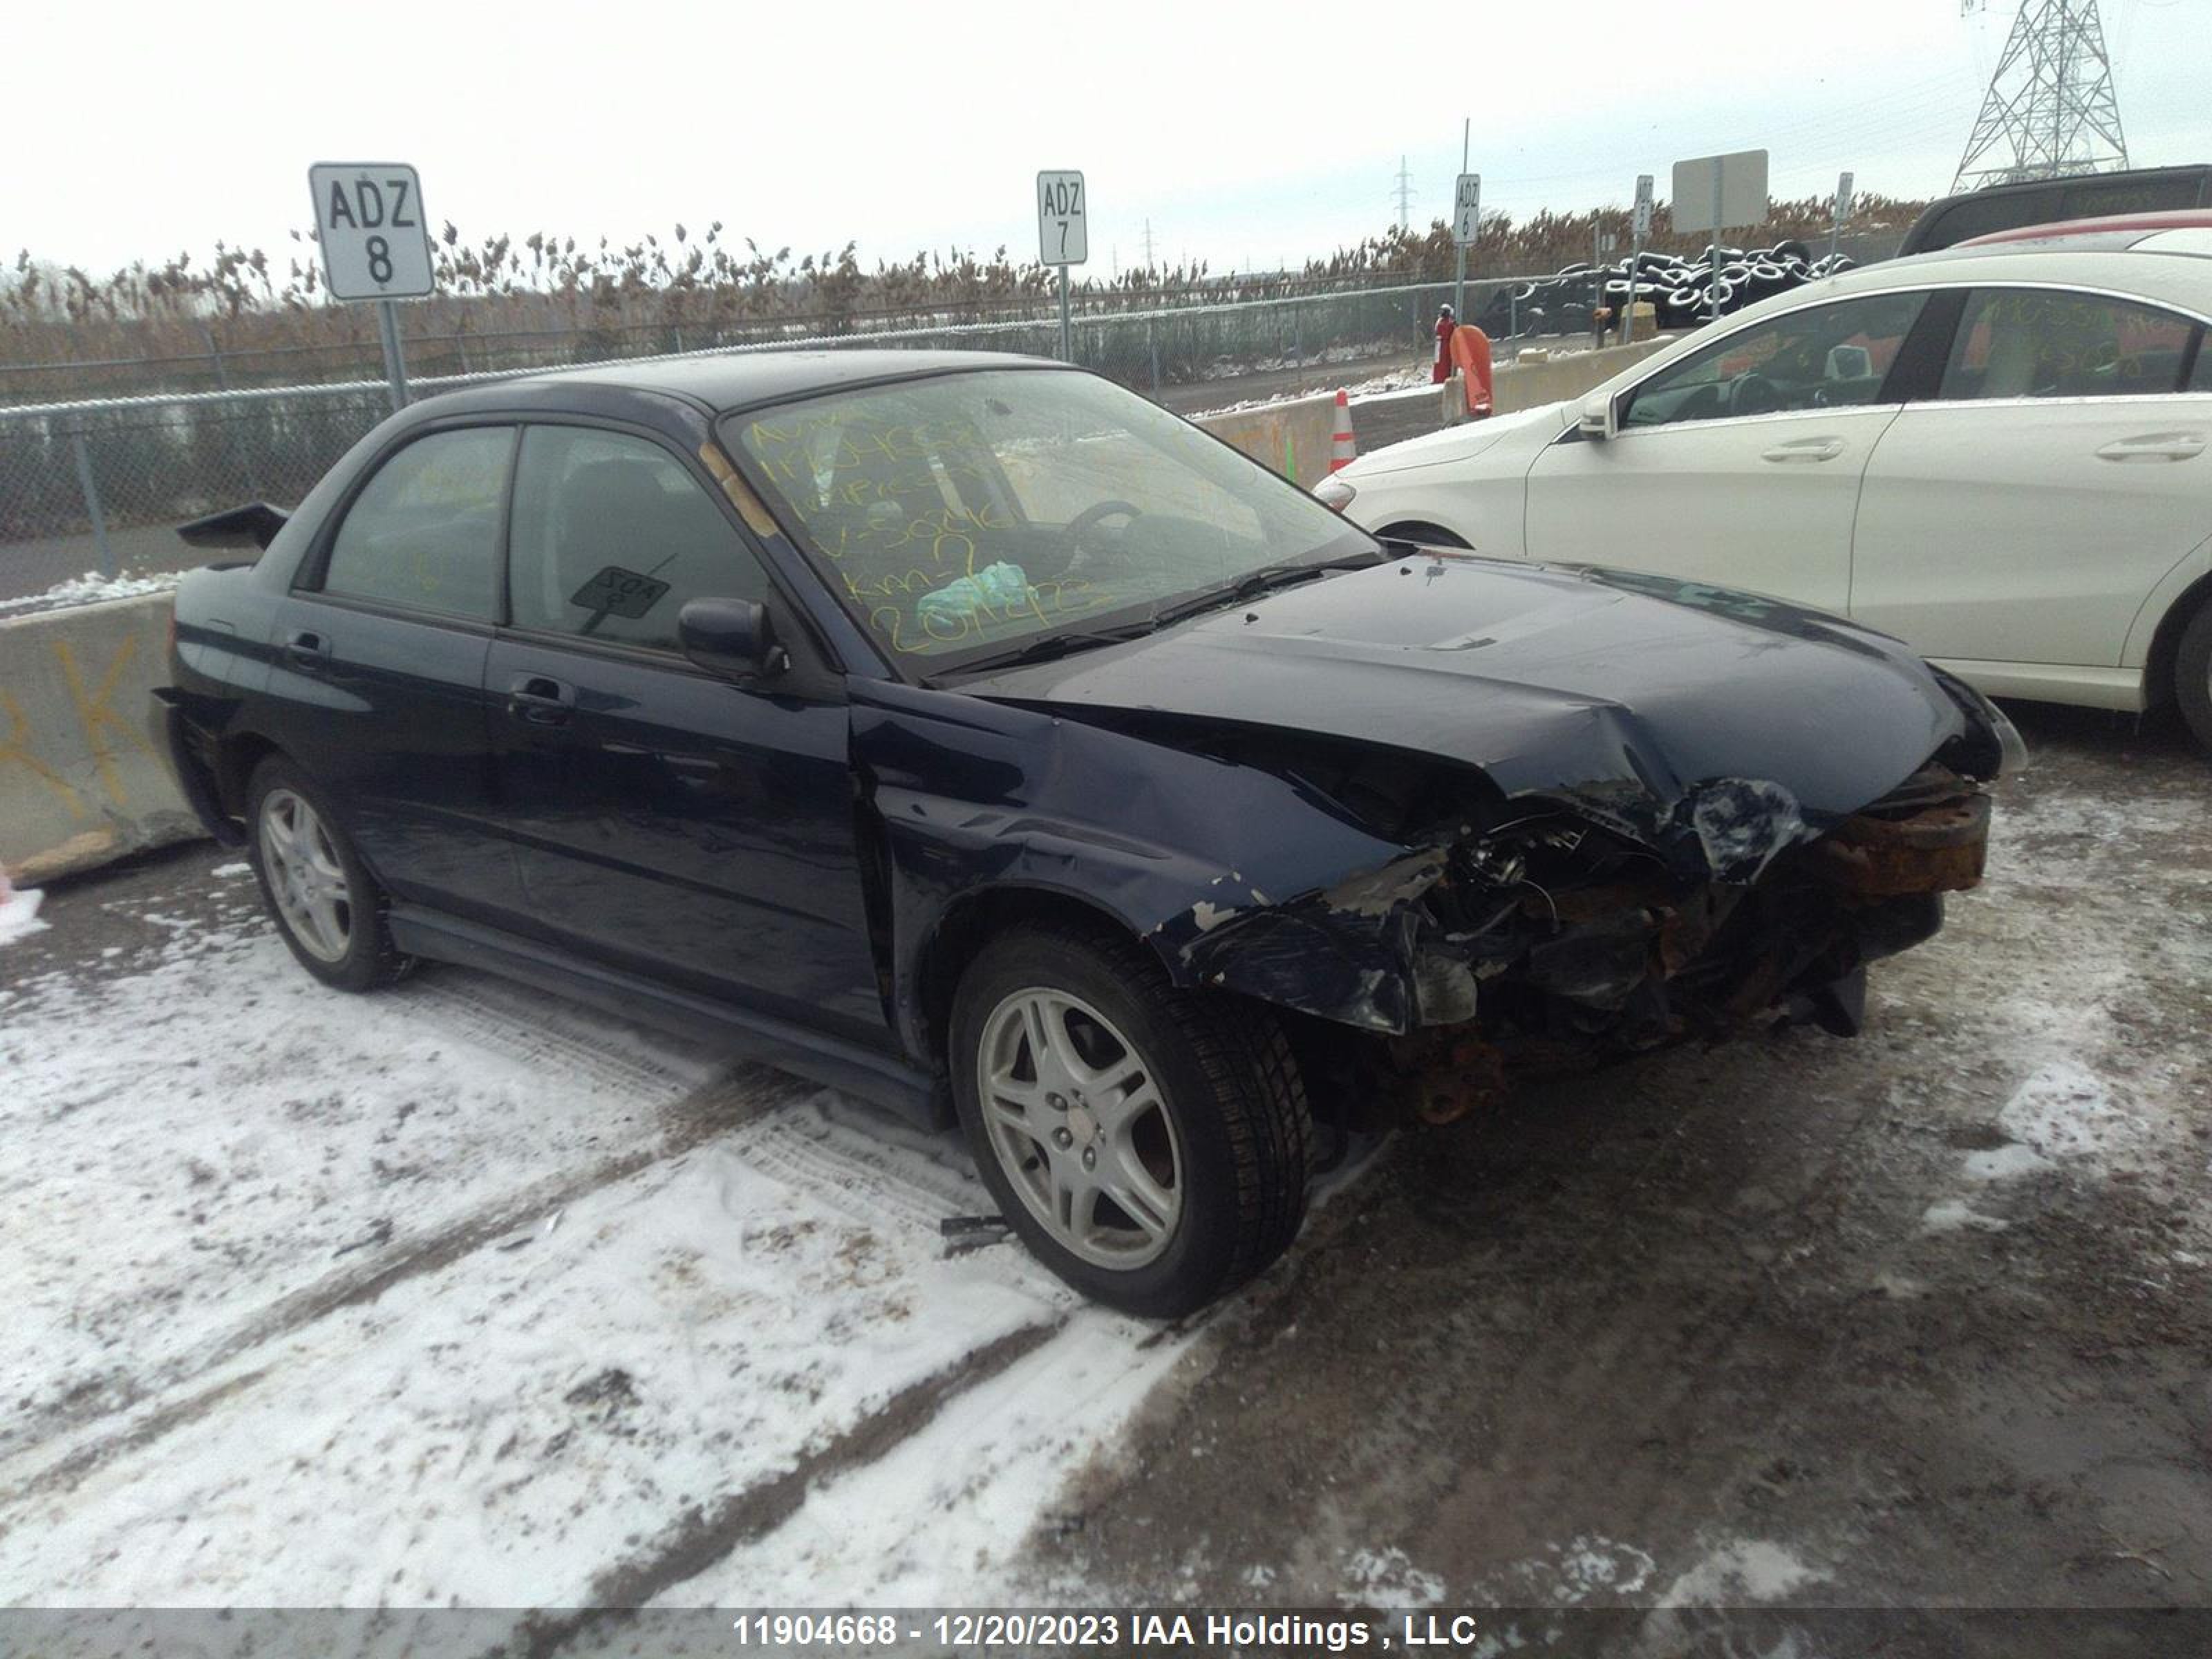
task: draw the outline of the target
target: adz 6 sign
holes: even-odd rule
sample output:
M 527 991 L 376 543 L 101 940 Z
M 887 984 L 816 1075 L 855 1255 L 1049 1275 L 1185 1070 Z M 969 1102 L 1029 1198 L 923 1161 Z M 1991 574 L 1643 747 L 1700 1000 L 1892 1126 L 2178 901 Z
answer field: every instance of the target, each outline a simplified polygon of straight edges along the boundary
M 319 163 L 310 167 L 310 182 L 329 293 L 339 300 L 374 300 L 422 297 L 434 291 L 431 258 L 418 177 L 410 165 L 380 163 Z

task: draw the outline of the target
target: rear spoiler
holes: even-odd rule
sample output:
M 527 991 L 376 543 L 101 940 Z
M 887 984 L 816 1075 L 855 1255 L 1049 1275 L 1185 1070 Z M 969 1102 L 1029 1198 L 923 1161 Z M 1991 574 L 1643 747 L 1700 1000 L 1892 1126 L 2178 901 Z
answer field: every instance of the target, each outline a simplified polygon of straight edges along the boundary
M 250 546 L 264 550 L 291 516 L 287 511 L 264 502 L 258 501 L 201 517 L 178 526 L 176 532 L 188 545 L 207 548 L 241 548 Z

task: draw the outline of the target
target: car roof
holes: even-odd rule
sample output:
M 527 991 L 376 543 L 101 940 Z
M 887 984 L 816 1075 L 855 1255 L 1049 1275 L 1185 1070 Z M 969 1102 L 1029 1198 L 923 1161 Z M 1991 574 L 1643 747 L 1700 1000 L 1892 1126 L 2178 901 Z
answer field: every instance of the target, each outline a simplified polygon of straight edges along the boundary
M 2163 232 L 2212 228 L 2212 209 L 2194 208 L 2091 216 L 2006 228 L 1969 239 L 1955 245 L 1959 249 L 2003 243 L 2044 242 L 2094 237 L 2097 246 L 2138 246 Z
M 705 406 L 717 414 L 797 399 L 848 386 L 954 373 L 1020 368 L 1063 368 L 1067 366 L 1050 360 L 995 352 L 855 349 L 852 349 L 769 350 L 611 362 L 588 368 L 556 369 L 526 378 L 538 386 L 575 385 L 678 397 Z
M 1964 246 L 1864 265 L 1759 303 L 1778 312 L 1808 300 L 1914 287 L 2006 282 L 2071 285 L 2138 295 L 2147 301 L 2212 314 L 2212 246 L 2173 244 L 2174 238 L 2198 238 L 2204 233 L 2188 228 L 2155 232 L 2119 231 L 2039 241 Z

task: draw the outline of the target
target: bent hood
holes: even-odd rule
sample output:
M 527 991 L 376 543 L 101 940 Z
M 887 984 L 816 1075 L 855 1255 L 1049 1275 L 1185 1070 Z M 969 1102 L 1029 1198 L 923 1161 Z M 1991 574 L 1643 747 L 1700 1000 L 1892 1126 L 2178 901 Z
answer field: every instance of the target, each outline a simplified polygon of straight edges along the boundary
M 1133 641 L 964 683 L 964 692 L 1066 712 L 1125 710 L 1308 732 L 1420 752 L 1480 768 L 1504 794 L 1565 793 L 1626 825 L 1650 827 L 1695 801 L 1701 820 L 1715 785 L 1749 782 L 1785 790 L 1812 832 L 1881 798 L 1970 726 L 1966 706 L 1900 643 L 1820 615 L 1740 592 L 1620 572 L 1507 563 L 1465 555 L 1423 553 L 1225 609 Z

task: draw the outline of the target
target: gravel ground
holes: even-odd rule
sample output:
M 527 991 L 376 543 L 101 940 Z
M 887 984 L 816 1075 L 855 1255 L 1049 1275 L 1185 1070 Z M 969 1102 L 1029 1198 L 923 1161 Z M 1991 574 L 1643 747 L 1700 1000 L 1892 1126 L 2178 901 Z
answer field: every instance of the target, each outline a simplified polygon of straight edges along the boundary
M 323 992 L 283 956 L 231 855 L 195 848 L 47 891 L 41 921 L 0 954 L 0 1285 L 16 1336 L 0 1359 L 0 1599 L 15 1604 L 701 1605 L 1110 1601 L 1517 1607 L 1498 1642 L 1540 1642 L 1577 1608 L 1626 1609 L 1573 1650 L 1668 1653 L 1705 1620 L 1734 1651 L 1873 1651 L 1832 1622 L 1736 1648 L 1754 1621 L 1849 1607 L 2206 1608 L 2212 1595 L 2212 769 L 2165 724 L 2022 710 L 2036 766 L 2002 794 L 1990 877 L 1934 944 L 1876 970 L 1869 1032 L 1853 1042 L 1804 1033 L 1536 1086 L 1477 1120 L 1395 1138 L 1335 1186 L 1292 1254 L 1256 1288 L 1202 1320 L 1158 1330 L 1080 1306 L 1008 1245 L 954 1251 L 939 1224 L 983 1203 L 957 1144 L 906 1133 L 823 1091 L 458 970 L 434 969 L 368 1001 Z M 1883 1653 L 2166 1651 L 2045 1620 L 1987 1646 L 1887 1644 Z M 510 1615 L 541 1652 L 574 1633 L 557 1615 Z

